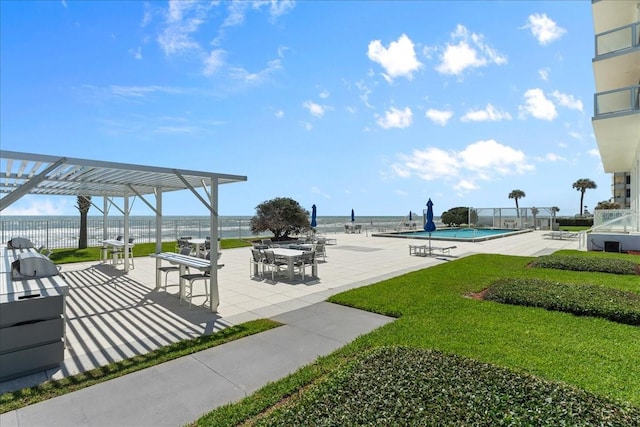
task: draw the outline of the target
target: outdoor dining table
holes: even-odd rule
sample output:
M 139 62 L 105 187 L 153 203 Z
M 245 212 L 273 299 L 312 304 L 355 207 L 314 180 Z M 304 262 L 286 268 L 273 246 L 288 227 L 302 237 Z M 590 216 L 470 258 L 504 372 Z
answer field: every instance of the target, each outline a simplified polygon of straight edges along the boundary
M 124 241 L 115 239 L 109 239 L 105 240 L 99 241 L 103 246 L 102 251 L 102 259 L 107 260 L 108 246 L 110 246 L 114 249 L 113 252 L 112 264 L 117 264 L 117 250 L 120 250 L 124 248 Z M 130 247 L 134 245 L 130 243 Z
M 284 248 L 272 248 L 274 255 L 278 257 L 285 258 L 287 261 L 288 275 L 288 279 L 292 281 L 294 278 L 294 265 L 295 261 L 299 259 L 306 251 Z M 317 264 L 314 259 L 314 263 L 312 266 L 312 275 L 317 278 Z
M 197 238 L 199 239 L 190 239 L 186 241 L 194 248 L 197 257 L 201 257 L 202 256 L 201 252 L 201 248 L 205 245 L 207 239 L 201 238 Z
M 163 253 L 152 254 L 149 256 L 167 261 L 173 264 L 177 264 L 180 268 L 179 273 L 180 277 L 179 288 L 179 295 L 181 299 L 184 297 L 185 282 L 182 277 L 185 273 L 186 267 L 193 268 L 205 272 L 210 271 L 211 264 L 209 259 L 200 258 L 192 256 L 171 252 L 161 252 Z M 161 284 L 161 272 L 157 269 L 156 280 L 156 289 L 160 288 Z M 218 264 L 218 268 L 222 268 L 223 264 Z

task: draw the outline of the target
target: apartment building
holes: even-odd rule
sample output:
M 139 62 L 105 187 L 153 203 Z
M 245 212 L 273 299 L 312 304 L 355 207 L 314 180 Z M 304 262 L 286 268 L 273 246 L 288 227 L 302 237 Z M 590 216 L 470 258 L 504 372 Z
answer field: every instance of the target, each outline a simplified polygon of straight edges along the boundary
M 612 174 L 612 197 L 611 201 L 617 204 L 620 208 L 625 209 L 631 209 L 631 177 L 630 173 L 624 172 L 620 172 Z
M 592 9 L 595 38 L 595 54 L 592 61 L 595 84 L 593 127 L 605 172 L 614 174 L 614 198 L 620 191 L 625 203 L 620 208 L 628 209 L 626 230 L 630 227 L 632 232 L 640 232 L 640 220 L 638 214 L 640 210 L 640 73 L 640 0 L 592 0 Z M 618 185 L 617 180 L 623 177 L 623 182 Z M 636 235 L 635 239 L 640 240 L 640 236 Z

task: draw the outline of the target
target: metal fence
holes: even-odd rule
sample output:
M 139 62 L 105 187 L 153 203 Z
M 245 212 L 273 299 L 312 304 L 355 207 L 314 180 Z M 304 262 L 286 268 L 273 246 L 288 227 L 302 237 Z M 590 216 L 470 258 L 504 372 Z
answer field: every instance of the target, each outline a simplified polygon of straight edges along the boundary
M 26 237 L 37 246 L 45 246 L 52 249 L 67 248 L 74 248 L 78 246 L 80 223 L 79 218 L 64 217 L 53 219 L 36 219 L 14 217 L 10 219 L 0 219 L 0 242 L 5 242 L 14 237 Z M 210 235 L 210 219 L 206 217 L 177 219 L 162 218 L 162 241 L 175 241 L 178 237 L 187 236 L 195 238 L 204 238 Z M 224 238 L 232 238 L 245 239 L 259 237 L 271 237 L 269 232 L 253 234 L 250 227 L 250 218 L 219 217 L 219 237 Z M 129 218 L 129 236 L 135 238 L 135 243 L 147 243 L 156 241 L 156 221 L 154 216 L 145 218 Z M 357 223 L 363 224 L 363 232 L 381 228 L 395 228 L 400 217 L 361 217 Z M 89 247 L 102 245 L 99 242 L 103 239 L 103 219 L 98 217 L 88 217 L 87 222 L 87 243 Z M 344 233 L 345 219 L 332 218 L 318 218 L 317 234 L 327 234 Z M 109 218 L 107 222 L 107 238 L 113 238 L 124 233 L 124 218 Z

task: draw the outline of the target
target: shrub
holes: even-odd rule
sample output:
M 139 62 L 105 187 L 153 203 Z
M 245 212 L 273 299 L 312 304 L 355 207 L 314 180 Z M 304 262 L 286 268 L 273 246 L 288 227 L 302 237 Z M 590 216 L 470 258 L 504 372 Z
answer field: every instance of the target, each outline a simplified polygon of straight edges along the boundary
M 398 347 L 383 347 L 364 355 L 349 367 L 333 373 L 331 377 L 290 404 L 285 404 L 264 419 L 258 420 L 257 425 L 276 426 L 309 425 L 319 426 L 366 425 L 404 426 L 409 425 L 585 425 L 615 425 L 638 426 L 640 422 L 640 409 L 626 404 L 618 404 L 582 390 L 497 366 L 454 355 L 449 355 L 433 350 Z
M 493 282 L 483 299 L 509 304 L 546 308 L 550 310 L 566 312 L 578 315 L 600 317 L 621 323 L 633 325 L 640 325 L 640 294 L 589 284 L 565 284 L 547 280 L 531 278 L 506 278 Z
M 617 274 L 638 274 L 639 265 L 629 260 L 612 258 L 585 257 L 573 256 L 549 255 L 547 256 L 541 256 L 531 263 L 532 268 L 533 267 L 559 269 L 576 271 L 599 272 Z

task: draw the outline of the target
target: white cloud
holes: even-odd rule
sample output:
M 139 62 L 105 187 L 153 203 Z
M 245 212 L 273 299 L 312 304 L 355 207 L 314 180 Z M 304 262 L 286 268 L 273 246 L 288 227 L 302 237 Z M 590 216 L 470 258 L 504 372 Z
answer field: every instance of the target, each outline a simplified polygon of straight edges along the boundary
M 19 216 L 36 215 L 53 216 L 64 215 L 71 207 L 66 198 L 56 198 L 56 201 L 52 200 L 47 197 L 38 196 L 37 201 L 34 196 L 26 196 L 21 200 L 2 211 L 2 215 L 12 215 Z
M 446 110 L 429 109 L 425 113 L 425 117 L 429 119 L 435 123 L 441 126 L 446 126 L 447 122 L 450 120 L 454 113 L 452 111 Z
M 550 69 L 548 68 L 545 68 L 538 70 L 538 74 L 543 81 L 548 81 L 549 77 Z
M 382 74 L 388 81 L 392 81 L 395 77 L 405 77 L 412 80 L 413 73 L 421 68 L 422 64 L 417 60 L 413 42 L 403 33 L 397 40 L 390 43 L 388 49 L 383 46 L 380 40 L 375 40 L 369 43 L 367 55 L 369 59 L 381 65 L 386 72 Z
M 147 95 L 154 93 L 178 94 L 183 92 L 179 89 L 170 87 L 160 86 L 111 86 L 109 89 L 113 95 L 122 97 L 137 98 L 141 98 Z
M 561 93 L 556 90 L 550 94 L 555 98 L 559 105 L 563 106 L 570 109 L 574 109 L 579 111 L 583 111 L 583 105 L 581 100 L 576 100 L 573 95 L 569 95 Z
M 369 102 L 368 96 L 372 93 L 372 91 L 363 81 L 359 81 L 355 83 L 355 86 L 359 89 L 360 93 L 360 98 L 366 107 L 370 108 L 374 108 L 373 107 Z
M 325 107 L 319 104 L 313 102 L 309 100 L 308 100 L 303 103 L 303 107 L 307 109 L 310 113 L 312 115 L 318 118 L 321 118 L 325 113 Z
M 464 122 L 473 121 L 475 122 L 492 121 L 510 120 L 512 119 L 511 115 L 507 112 L 497 110 L 493 105 L 487 104 L 486 108 L 482 110 L 473 110 L 466 113 L 460 120 Z
M 305 130 L 310 131 L 313 129 L 313 125 L 311 123 L 304 121 L 300 121 L 301 124 Z
M 323 90 L 319 93 L 319 97 L 323 99 L 327 99 L 330 95 L 329 91 L 325 90 Z
M 204 59 L 204 68 L 203 73 L 205 76 L 209 76 L 215 74 L 219 69 L 223 67 L 224 63 L 224 59 L 225 51 L 220 49 L 216 49 L 211 51 L 209 55 Z
M 411 108 L 407 107 L 402 110 L 393 107 L 388 111 L 386 111 L 384 117 L 378 117 L 377 124 L 384 129 L 395 128 L 405 128 L 411 125 L 412 121 L 412 113 Z
M 400 162 L 392 165 L 392 169 L 398 176 L 406 178 L 415 175 L 427 181 L 433 180 L 441 178 L 454 177 L 459 173 L 460 165 L 455 153 L 446 151 L 436 147 L 429 147 L 424 150 L 414 150 L 410 155 L 400 154 L 397 156 Z
M 200 50 L 200 45 L 191 37 L 205 21 L 206 16 L 212 4 L 201 2 L 173 0 L 169 2 L 169 7 L 165 14 L 166 27 L 162 33 L 158 36 L 157 40 L 166 55 L 172 55 L 187 50 Z
M 331 197 L 330 194 L 327 193 L 316 186 L 312 186 L 311 191 L 311 193 L 320 195 L 325 198 L 328 199 L 332 198 Z
M 135 59 L 140 60 L 142 59 L 142 50 L 141 46 L 138 46 L 137 49 L 129 49 L 129 52 Z
M 492 63 L 498 65 L 502 65 L 507 63 L 507 58 L 484 42 L 484 35 L 469 32 L 467 28 L 459 24 L 451 35 L 451 41 L 444 47 L 443 52 L 440 57 L 441 62 L 435 69 L 442 74 L 460 75 L 467 69 L 487 66 Z
M 275 117 L 279 119 L 281 119 L 283 118 L 285 114 L 283 110 L 279 110 L 275 112 Z
M 456 181 L 452 186 L 455 191 L 464 192 L 479 188 L 477 181 L 488 180 L 493 180 L 503 176 L 526 173 L 534 169 L 533 165 L 528 162 L 523 152 L 492 140 L 483 140 L 471 144 L 461 151 L 446 151 L 436 147 L 429 147 L 423 150 L 415 150 L 410 154 L 401 153 L 397 155 L 397 162 L 391 165 L 391 174 L 401 178 L 408 178 L 415 176 L 427 181 L 442 179 L 451 182 Z
M 599 149 L 594 148 L 589 150 L 588 149 L 588 154 L 593 157 L 600 158 L 600 153 Z
M 520 117 L 524 118 L 529 115 L 533 116 L 534 118 L 551 121 L 557 117 L 557 112 L 554 104 L 550 100 L 546 98 L 542 90 L 538 88 L 527 90 L 524 95 L 525 99 L 525 104 L 520 106 L 519 105 Z
M 458 181 L 458 183 L 453 186 L 454 189 L 460 192 L 465 193 L 469 192 L 469 191 L 478 189 L 480 187 L 471 181 L 466 179 L 462 179 Z
M 528 163 L 523 152 L 499 143 L 494 140 L 481 140 L 466 147 L 459 155 L 463 167 L 471 171 L 478 172 L 485 179 L 489 179 L 493 173 L 497 173 L 501 175 L 507 175 L 515 173 L 522 174 L 533 169 L 533 166 Z
M 544 162 L 552 162 L 567 161 L 567 159 L 566 158 L 561 156 L 554 153 L 547 153 L 544 157 L 540 157 L 536 159 L 539 161 Z
M 538 41 L 540 45 L 546 45 L 560 38 L 566 31 L 565 29 L 557 25 L 552 19 L 548 18 L 546 14 L 533 14 L 528 17 L 528 23 L 522 28 L 529 28 L 534 36 Z
M 582 134 L 581 134 L 578 132 L 574 131 L 570 131 L 569 134 L 572 138 L 579 140 L 582 140 L 583 138 Z
M 243 68 L 239 67 L 232 67 L 230 70 L 230 76 L 235 79 L 243 81 L 247 83 L 258 83 L 262 82 L 270 77 L 270 75 L 282 69 L 281 63 L 280 59 L 273 59 L 275 60 L 268 61 L 265 68 L 257 72 L 251 73 Z

